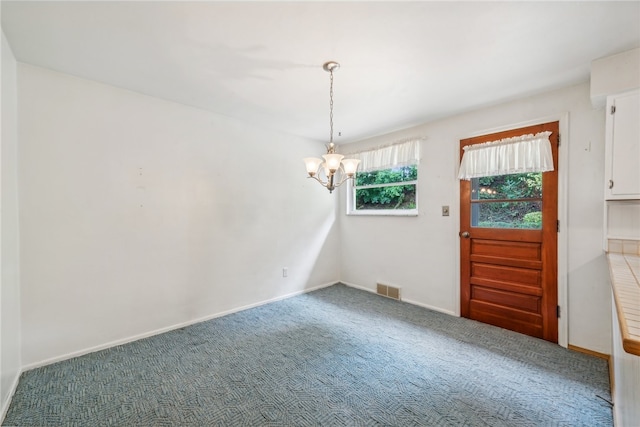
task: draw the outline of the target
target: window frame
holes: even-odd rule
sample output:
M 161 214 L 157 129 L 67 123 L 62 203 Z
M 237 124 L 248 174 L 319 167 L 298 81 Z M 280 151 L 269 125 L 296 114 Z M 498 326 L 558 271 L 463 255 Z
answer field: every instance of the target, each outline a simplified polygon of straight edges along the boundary
M 488 206 L 500 203 L 514 204 L 519 203 L 540 203 L 540 208 L 539 212 L 542 213 L 543 209 L 542 205 L 543 201 L 542 176 L 543 172 L 522 172 L 524 173 L 512 174 L 492 175 L 487 178 L 496 178 L 513 175 L 526 175 L 534 173 L 540 175 L 540 183 L 541 187 L 539 196 L 511 198 L 507 197 L 500 197 L 495 199 L 487 198 L 481 198 L 479 189 L 481 185 L 479 181 L 482 177 L 475 177 L 470 179 L 471 190 L 469 202 L 471 215 L 470 216 L 471 221 L 469 227 L 477 229 L 525 230 L 537 231 L 542 230 L 542 222 L 539 227 L 512 227 L 494 226 L 480 225 L 480 210 L 483 205 Z M 474 199 L 474 193 L 477 198 Z M 473 224 L 476 220 L 476 225 Z
M 418 179 L 409 181 L 400 181 L 393 183 L 371 184 L 356 186 L 355 179 L 349 179 L 347 185 L 347 192 L 346 215 L 351 216 L 418 216 L 419 208 Z M 356 193 L 356 189 L 377 188 L 395 186 L 403 186 L 405 185 L 415 185 L 415 203 L 416 207 L 412 209 L 371 209 L 357 210 L 355 201 Z M 404 165 L 407 166 L 415 166 L 419 176 L 419 163 L 412 165 Z M 399 167 L 403 167 L 403 165 L 398 165 L 381 170 L 393 169 Z

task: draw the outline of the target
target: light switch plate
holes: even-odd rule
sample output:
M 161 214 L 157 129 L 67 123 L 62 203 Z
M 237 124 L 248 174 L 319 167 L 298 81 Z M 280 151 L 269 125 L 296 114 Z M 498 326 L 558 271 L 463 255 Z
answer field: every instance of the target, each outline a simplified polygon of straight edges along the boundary
M 449 216 L 449 206 L 442 206 L 442 216 Z

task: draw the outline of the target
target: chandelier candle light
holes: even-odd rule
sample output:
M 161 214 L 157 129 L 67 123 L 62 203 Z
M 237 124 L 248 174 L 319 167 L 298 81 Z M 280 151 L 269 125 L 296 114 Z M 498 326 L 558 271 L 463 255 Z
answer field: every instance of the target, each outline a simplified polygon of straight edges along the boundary
M 330 140 L 327 149 L 327 154 L 323 155 L 324 161 L 319 158 L 308 157 L 303 159 L 305 163 L 308 174 L 308 178 L 312 178 L 328 189 L 330 193 L 342 184 L 349 179 L 354 179 L 357 168 L 361 160 L 355 159 L 344 159 L 344 156 L 335 152 L 335 145 L 333 142 L 333 72 L 341 66 L 336 62 L 330 61 L 323 64 L 323 69 L 330 73 Z M 320 177 L 320 171 L 324 173 L 324 177 Z

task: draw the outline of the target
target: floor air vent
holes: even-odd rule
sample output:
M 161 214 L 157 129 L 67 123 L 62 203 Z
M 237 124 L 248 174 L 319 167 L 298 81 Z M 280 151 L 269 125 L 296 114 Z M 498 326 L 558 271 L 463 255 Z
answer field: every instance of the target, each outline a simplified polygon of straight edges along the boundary
M 400 300 L 400 288 L 395 287 L 382 284 L 378 283 L 377 286 L 377 293 L 380 295 L 384 296 L 398 300 Z

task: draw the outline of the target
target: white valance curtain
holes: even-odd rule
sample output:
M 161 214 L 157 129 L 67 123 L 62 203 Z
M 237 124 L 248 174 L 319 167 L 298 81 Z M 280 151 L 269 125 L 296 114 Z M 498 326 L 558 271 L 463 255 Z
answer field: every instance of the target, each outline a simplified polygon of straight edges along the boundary
M 531 134 L 478 144 L 463 147 L 464 152 L 459 171 L 459 179 L 464 180 L 480 177 L 531 172 L 542 172 L 554 170 L 550 139 L 551 132 L 547 131 L 535 135 Z
M 371 150 L 349 154 L 348 156 L 360 160 L 360 164 L 359 171 L 365 172 L 392 168 L 395 167 L 411 165 L 419 163 L 419 145 L 420 139 L 411 139 L 390 145 L 381 147 Z

